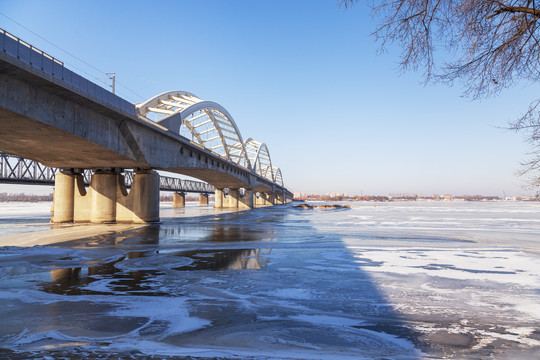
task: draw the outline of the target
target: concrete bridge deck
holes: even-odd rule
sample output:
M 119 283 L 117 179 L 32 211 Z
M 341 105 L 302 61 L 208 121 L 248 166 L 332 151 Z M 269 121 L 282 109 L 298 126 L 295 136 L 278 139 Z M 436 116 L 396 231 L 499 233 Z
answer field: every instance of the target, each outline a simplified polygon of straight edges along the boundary
M 272 166 L 267 147 L 259 146 L 255 156 L 250 156 L 249 147 L 259 143 L 251 140 L 244 142 L 232 118 L 219 104 L 200 100 L 187 92 L 169 92 L 151 99 L 139 108 L 65 68 L 62 63 L 6 32 L 0 32 L 0 139 L 0 150 L 61 169 L 72 178 L 86 169 L 93 169 L 96 175 L 116 174 L 122 169 L 135 169 L 136 173 L 150 175 L 153 168 L 190 176 L 203 180 L 216 188 L 217 197 L 221 198 L 223 188 L 231 189 L 230 193 L 235 198 L 237 189 L 244 188 L 250 194 L 257 192 L 268 194 L 268 202 L 274 203 L 273 197 L 282 203 L 293 199 L 292 195 L 283 185 L 280 171 Z M 152 112 L 164 114 L 164 119 L 159 123 L 149 120 L 145 115 Z M 198 141 L 193 141 L 180 134 L 187 128 Z M 208 122 L 215 127 L 202 132 Z M 217 133 L 218 137 L 204 138 L 203 133 L 210 135 Z M 225 206 L 218 199 L 215 206 Z M 252 199 L 244 202 L 252 207 Z M 215 147 L 215 139 L 222 142 Z M 107 180 L 112 185 L 116 180 Z

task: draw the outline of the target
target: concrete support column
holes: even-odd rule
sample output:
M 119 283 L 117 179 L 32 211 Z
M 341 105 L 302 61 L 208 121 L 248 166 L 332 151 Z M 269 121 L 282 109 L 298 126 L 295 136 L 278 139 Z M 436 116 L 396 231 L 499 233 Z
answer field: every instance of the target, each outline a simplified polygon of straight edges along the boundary
M 75 174 L 74 199 L 74 217 L 73 222 L 90 222 L 91 216 L 91 195 L 87 194 L 93 190 L 90 187 L 87 192 L 84 182 L 83 174 Z
M 258 204 L 259 198 L 257 196 L 256 192 L 253 192 L 253 205 L 255 206 L 260 204 Z
M 216 187 L 215 192 L 215 203 L 214 207 L 217 208 L 223 208 L 224 196 L 223 190 L 221 189 L 217 189 Z
M 283 204 L 283 194 L 281 192 L 277 191 L 275 194 L 274 204 L 277 205 Z
M 134 175 L 132 187 L 128 194 L 124 181 L 124 177 L 114 170 L 108 171 L 98 171 L 92 175 L 90 188 L 86 191 L 82 174 L 57 173 L 55 181 L 54 210 L 52 221 L 56 223 L 67 222 L 81 222 L 104 223 L 118 222 L 139 223 L 159 221 L 159 173 L 149 170 L 140 170 Z
M 245 191 L 244 196 L 239 199 L 239 207 L 242 208 L 247 208 L 251 209 L 254 207 L 253 200 L 253 190 L 249 189 L 245 189 Z
M 173 207 L 177 208 L 181 208 L 185 207 L 185 193 L 176 193 L 176 191 L 173 195 Z
M 265 205 L 274 205 L 274 194 L 272 193 L 265 193 Z
M 227 199 L 228 199 L 228 207 L 231 208 L 238 208 L 239 204 L 239 200 L 240 196 L 239 191 L 238 189 L 230 189 L 229 192 Z
M 259 194 L 259 198 L 257 200 L 257 205 L 259 205 L 263 206 L 267 205 L 266 202 L 266 193 L 260 192 Z
M 118 173 L 102 173 L 98 172 L 93 175 L 91 181 L 91 210 L 90 221 L 93 223 L 101 223 L 116 222 L 116 201 L 118 177 Z
M 199 205 L 208 205 L 209 201 L 209 195 L 207 194 L 199 194 Z
M 61 172 L 57 172 L 55 175 L 55 181 L 53 205 L 53 216 L 52 221 L 56 223 L 73 222 L 74 218 L 74 195 L 75 175 L 71 174 L 65 174 Z
M 116 206 L 117 217 L 116 221 L 120 222 L 137 223 L 155 222 L 159 220 L 159 205 L 160 195 L 159 190 L 160 176 L 156 171 L 150 170 L 138 170 L 134 176 L 132 186 L 128 194 L 122 178 L 118 176 L 119 181 L 117 188 L 117 208 Z

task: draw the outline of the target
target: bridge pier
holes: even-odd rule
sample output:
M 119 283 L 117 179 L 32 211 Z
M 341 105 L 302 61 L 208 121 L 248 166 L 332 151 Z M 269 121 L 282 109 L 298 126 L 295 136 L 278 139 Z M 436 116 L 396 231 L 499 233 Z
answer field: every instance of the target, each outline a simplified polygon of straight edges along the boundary
M 173 195 L 173 207 L 177 208 L 181 208 L 185 207 L 185 193 L 179 193 L 175 192 Z
M 264 193 L 264 205 L 274 205 L 274 194 L 272 193 Z
M 240 194 L 238 189 L 229 189 L 229 193 L 227 197 L 228 202 L 227 207 L 230 208 L 238 208 L 239 204 L 239 202 Z
M 214 207 L 217 208 L 223 208 L 223 204 L 225 199 L 223 189 L 220 189 L 216 188 L 215 191 L 215 203 Z
M 240 197 L 240 193 L 239 189 L 229 189 L 229 193 L 225 198 L 224 194 L 223 189 L 215 189 L 215 208 L 250 208 L 250 209 L 254 207 L 254 194 L 252 189 L 245 189 L 244 195 Z
M 75 175 L 57 172 L 55 178 L 55 185 L 53 195 L 53 217 L 52 222 L 59 223 L 74 222 L 74 204 L 75 196 L 74 198 Z
M 285 203 L 291 203 L 293 200 L 292 196 L 288 194 L 286 194 L 285 197 Z
M 97 172 L 92 175 L 90 189 L 90 223 L 111 223 L 116 222 L 117 187 L 119 174 L 112 172 Z
M 254 207 L 253 196 L 253 190 L 251 189 L 245 189 L 244 196 L 240 198 L 239 199 L 239 207 L 242 208 L 247 208 L 251 209 Z
M 209 203 L 209 194 L 201 194 L 203 193 L 199 194 L 199 200 L 198 204 L 201 205 L 208 205 Z
M 283 195 L 283 193 L 279 191 L 276 191 L 275 194 L 275 198 L 274 203 L 275 205 L 279 205 L 284 204 Z
M 261 206 L 265 205 L 264 193 L 263 192 L 259 192 L 259 196 L 255 198 L 255 205 L 257 205 Z
M 273 201 L 273 197 L 271 193 L 260 192 L 259 195 L 259 196 L 256 200 L 256 205 L 263 206 L 274 205 Z
M 116 171 L 98 171 L 92 176 L 91 183 L 87 192 L 84 186 L 82 175 L 66 171 L 57 173 L 55 179 L 54 204 L 54 212 L 52 220 L 54 223 L 75 222 L 108 223 L 114 222 L 139 223 L 159 221 L 159 176 L 155 171 L 144 170 L 136 172 L 130 192 L 126 189 L 123 176 Z

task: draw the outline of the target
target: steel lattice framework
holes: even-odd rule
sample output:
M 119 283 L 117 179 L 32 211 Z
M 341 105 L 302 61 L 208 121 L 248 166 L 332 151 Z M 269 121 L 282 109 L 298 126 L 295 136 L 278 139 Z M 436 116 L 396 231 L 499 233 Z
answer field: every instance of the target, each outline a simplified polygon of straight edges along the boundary
M 281 171 L 272 165 L 268 147 L 263 143 L 258 142 L 250 138 L 244 142 L 237 126 L 232 117 L 225 108 L 215 102 L 202 100 L 192 93 L 181 91 L 170 91 L 158 95 L 144 102 L 136 105 L 137 113 L 139 117 L 156 122 L 168 129 L 188 139 L 193 143 L 221 157 L 279 185 L 284 186 Z
M 246 150 L 253 170 L 259 175 L 268 179 L 274 182 L 276 182 L 275 176 L 272 165 L 271 159 L 267 145 L 259 142 L 249 137 L 244 144 Z
M 8 154 L 0 152 L 0 183 L 21 184 L 48 185 L 54 185 L 55 177 L 55 173 L 60 169 L 47 167 L 37 162 Z M 165 191 L 187 192 L 200 193 L 211 193 L 216 189 L 208 183 L 164 176 L 160 176 L 160 190 Z M 125 170 L 124 174 L 125 187 L 130 188 L 133 182 L 134 171 Z M 91 179 L 92 171 L 87 169 L 83 172 L 84 183 L 89 186 Z

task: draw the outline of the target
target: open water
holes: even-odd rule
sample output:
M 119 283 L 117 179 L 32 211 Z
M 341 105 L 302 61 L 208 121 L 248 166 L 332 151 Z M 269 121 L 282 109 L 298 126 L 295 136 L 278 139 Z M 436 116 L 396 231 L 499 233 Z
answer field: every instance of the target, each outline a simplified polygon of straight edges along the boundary
M 276 359 L 481 359 L 540 359 L 540 203 L 486 202 L 410 202 L 406 203 L 352 203 L 352 209 L 298 209 L 288 205 L 232 212 L 189 204 L 185 209 L 173 209 L 171 204 L 162 204 L 161 223 L 45 246 L 26 247 L 3 246 L 0 238 L 0 358 L 66 359 L 70 358 L 131 359 L 206 358 Z M 18 234 L 25 240 L 27 232 L 48 229 L 50 203 L 34 204 L 0 203 L 0 234 Z

